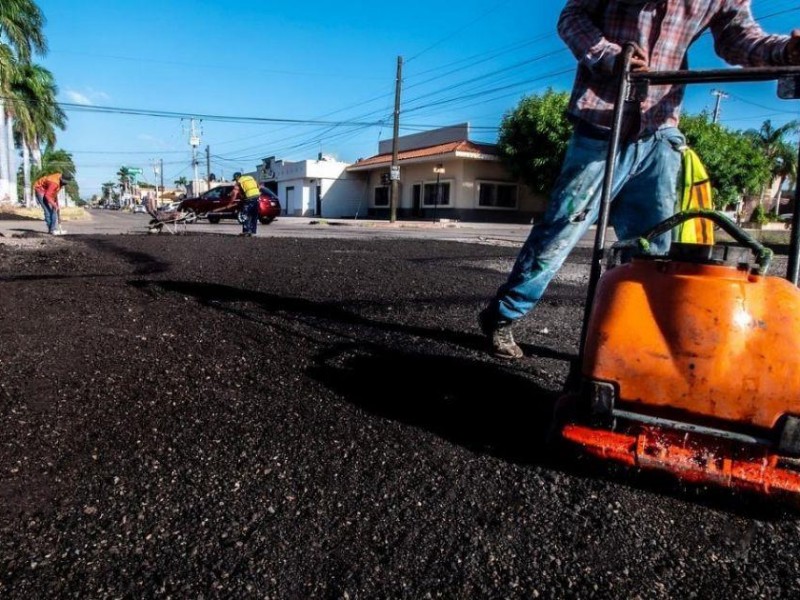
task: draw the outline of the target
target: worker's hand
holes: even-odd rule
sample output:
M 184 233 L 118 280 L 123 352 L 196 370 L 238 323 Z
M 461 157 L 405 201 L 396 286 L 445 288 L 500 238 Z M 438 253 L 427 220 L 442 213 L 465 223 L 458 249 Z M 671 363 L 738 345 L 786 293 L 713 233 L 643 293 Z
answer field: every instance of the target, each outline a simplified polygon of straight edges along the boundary
M 786 60 L 789 65 L 800 65 L 800 29 L 796 29 L 792 31 L 791 37 L 786 47 Z
M 649 67 L 649 63 L 646 52 L 637 44 L 633 42 L 634 51 L 631 57 L 630 66 L 630 72 L 642 72 L 647 71 Z M 617 55 L 613 73 L 617 77 L 621 72 L 623 67 L 624 57 L 624 50 Z

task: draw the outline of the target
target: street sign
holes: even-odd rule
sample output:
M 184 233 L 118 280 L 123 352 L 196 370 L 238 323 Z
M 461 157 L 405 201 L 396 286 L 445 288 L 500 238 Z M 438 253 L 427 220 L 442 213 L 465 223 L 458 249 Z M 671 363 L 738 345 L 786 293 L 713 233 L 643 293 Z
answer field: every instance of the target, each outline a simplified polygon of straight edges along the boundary
M 143 169 L 141 168 L 130 167 L 126 167 L 128 174 L 133 175 L 139 175 L 143 174 Z
M 395 180 L 399 181 L 400 179 L 400 167 L 398 166 L 392 165 L 390 168 L 390 180 L 395 181 Z

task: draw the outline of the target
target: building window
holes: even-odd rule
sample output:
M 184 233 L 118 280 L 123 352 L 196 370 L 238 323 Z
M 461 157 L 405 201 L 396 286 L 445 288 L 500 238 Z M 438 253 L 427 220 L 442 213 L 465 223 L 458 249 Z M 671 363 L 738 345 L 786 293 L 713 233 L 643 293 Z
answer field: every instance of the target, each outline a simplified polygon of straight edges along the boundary
M 389 207 L 389 186 L 380 186 L 375 188 L 374 195 L 374 207 Z
M 440 190 L 440 194 L 437 199 L 437 184 L 434 182 L 424 183 L 423 206 L 427 207 L 440 206 L 450 206 L 450 182 L 443 181 L 439 183 Z
M 517 209 L 517 185 L 511 184 L 491 182 L 478 182 L 478 208 L 485 208 L 512 209 Z

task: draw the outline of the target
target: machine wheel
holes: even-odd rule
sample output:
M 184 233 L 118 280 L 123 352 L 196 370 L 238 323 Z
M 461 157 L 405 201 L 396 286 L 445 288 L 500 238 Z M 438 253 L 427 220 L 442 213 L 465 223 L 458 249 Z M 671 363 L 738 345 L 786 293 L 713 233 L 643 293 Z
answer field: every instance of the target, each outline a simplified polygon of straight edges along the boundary
M 188 224 L 195 223 L 197 220 L 197 214 L 194 210 L 190 209 L 186 209 L 188 210 L 185 210 L 184 222 Z
M 213 224 L 217 224 L 221 221 L 221 217 L 217 215 L 209 215 L 208 218 L 209 223 Z
M 260 217 L 259 219 L 260 223 L 264 225 L 268 225 L 272 223 L 275 219 L 275 217 Z

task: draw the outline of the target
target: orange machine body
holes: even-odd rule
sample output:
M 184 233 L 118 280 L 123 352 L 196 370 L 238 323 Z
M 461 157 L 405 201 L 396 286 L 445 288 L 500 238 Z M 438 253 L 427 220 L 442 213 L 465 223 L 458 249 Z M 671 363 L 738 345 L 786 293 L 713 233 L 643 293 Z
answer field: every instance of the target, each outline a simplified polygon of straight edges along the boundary
M 772 429 L 783 414 L 800 414 L 800 290 L 781 278 L 754 275 L 747 268 L 666 260 L 638 259 L 609 270 L 600 279 L 590 320 L 582 369 L 585 379 L 611 383 L 617 387 L 617 401 L 628 410 L 689 421 L 714 421 L 737 427 Z

